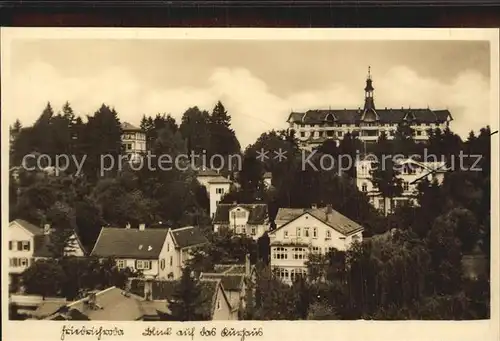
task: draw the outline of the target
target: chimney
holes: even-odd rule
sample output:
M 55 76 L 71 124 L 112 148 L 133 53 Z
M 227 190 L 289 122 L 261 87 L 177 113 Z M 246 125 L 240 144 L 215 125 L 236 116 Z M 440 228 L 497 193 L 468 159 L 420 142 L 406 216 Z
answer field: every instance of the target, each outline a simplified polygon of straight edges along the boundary
M 51 231 L 51 227 L 50 224 L 45 224 L 44 227 L 44 233 L 45 235 L 49 235 Z
M 130 229 L 131 228 L 131 224 L 129 223 L 127 223 L 125 227 L 126 229 Z
M 312 210 L 313 209 L 317 209 L 317 205 L 318 204 L 314 203 L 312 204 L 311 205 Z
M 245 274 L 248 279 L 250 276 L 250 255 L 248 252 L 245 257 Z
M 333 210 L 332 207 L 332 205 L 331 204 L 327 204 L 326 207 L 326 212 L 327 214 L 331 214 Z
M 234 202 L 233 200 L 233 205 L 237 205 L 238 202 L 235 200 Z
M 139 224 L 139 229 L 140 231 L 144 231 L 145 229 L 145 224 L 143 223 L 141 224 Z

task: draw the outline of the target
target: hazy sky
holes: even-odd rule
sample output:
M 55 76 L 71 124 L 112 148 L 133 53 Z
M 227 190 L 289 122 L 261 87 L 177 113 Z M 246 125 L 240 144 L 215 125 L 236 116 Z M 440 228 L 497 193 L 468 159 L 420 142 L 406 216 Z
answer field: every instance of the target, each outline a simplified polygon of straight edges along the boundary
M 477 129 L 489 123 L 490 55 L 488 42 L 470 41 L 394 41 L 390 42 L 372 41 L 246 41 L 212 40 L 208 41 L 154 40 L 15 40 L 11 46 L 11 76 L 15 112 L 8 114 L 9 124 L 18 117 L 24 125 L 29 125 L 38 117 L 48 100 L 57 111 L 67 99 L 75 111 L 82 116 L 93 113 L 103 103 L 114 106 L 121 120 L 138 125 L 143 114 L 154 115 L 159 112 L 170 113 L 179 120 L 183 112 L 193 105 L 210 111 L 218 100 L 222 100 L 232 118 L 233 126 L 243 147 L 251 143 L 264 131 L 286 127 L 286 120 L 290 111 L 324 108 L 357 108 L 363 105 L 363 91 L 368 65 L 371 65 L 374 82 L 376 107 L 383 108 L 420 107 L 449 108 L 455 120 L 451 128 L 465 136 L 470 129 Z

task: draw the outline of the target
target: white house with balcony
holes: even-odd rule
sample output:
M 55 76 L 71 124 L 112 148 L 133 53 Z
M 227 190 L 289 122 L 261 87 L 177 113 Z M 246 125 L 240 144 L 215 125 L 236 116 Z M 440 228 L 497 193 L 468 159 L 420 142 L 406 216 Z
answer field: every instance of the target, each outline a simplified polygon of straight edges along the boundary
M 269 228 L 269 221 L 267 204 L 260 203 L 250 204 L 240 204 L 234 203 L 232 204 L 218 204 L 216 212 L 213 221 L 214 231 L 216 232 L 223 228 L 226 228 L 235 234 L 242 235 L 255 239 L 255 240 L 261 237 Z
M 362 235 L 364 228 L 360 225 L 336 211 L 330 205 L 320 208 L 315 207 L 309 208 L 280 208 L 275 219 L 276 229 L 269 233 L 270 241 L 270 264 L 276 275 L 286 283 L 292 283 L 299 275 L 303 276 L 307 274 L 307 267 L 306 263 L 311 253 L 326 254 L 334 250 L 346 251 L 354 241 L 362 242 Z
M 439 184 L 443 182 L 445 173 L 447 172 L 446 163 L 443 161 L 435 161 L 431 162 L 421 161 L 411 158 L 407 159 L 395 160 L 396 171 L 399 173 L 398 177 L 402 182 L 402 187 L 403 191 L 401 195 L 393 198 L 384 198 L 377 189 L 372 180 L 372 172 L 375 168 L 374 160 L 368 158 L 356 161 L 356 184 L 359 190 L 367 195 L 371 204 L 377 209 L 383 212 L 388 213 L 392 212 L 395 208 L 404 203 L 412 205 L 417 205 L 418 185 L 420 181 L 425 179 L 432 183 L 435 181 Z
M 136 271 L 141 271 L 145 278 L 172 279 L 178 279 L 181 275 L 182 269 L 191 257 L 190 251 L 195 247 L 204 245 L 208 241 L 197 227 L 190 226 L 177 229 L 147 228 L 142 223 L 138 229 L 105 227 L 102 228 L 91 255 L 100 258 L 114 258 L 119 268 L 129 268 Z
M 20 275 L 35 261 L 39 259 L 45 259 L 53 257 L 50 249 L 51 241 L 51 235 L 54 231 L 49 224 L 45 224 L 43 228 L 37 226 L 31 223 L 21 219 L 17 219 L 9 223 L 8 243 L 9 267 L 9 284 L 17 288 L 20 284 Z M 67 247 L 65 251 L 65 256 L 85 256 L 85 250 L 76 233 L 69 237 Z
M 199 171 L 197 175 L 197 180 L 200 184 L 206 188 L 207 193 L 209 197 L 209 213 L 211 218 L 214 217 L 219 203 L 224 195 L 230 192 L 233 183 L 234 182 L 223 176 L 217 171 L 208 169 L 204 169 Z
M 412 128 L 415 141 L 425 141 L 429 139 L 428 129 L 445 129 L 453 119 L 448 110 L 432 110 L 428 108 L 375 108 L 373 81 L 369 70 L 365 88 L 364 106 L 357 109 L 331 109 L 309 110 L 305 112 L 292 112 L 288 118 L 289 128 L 295 131 L 301 148 L 307 150 L 317 147 L 327 140 L 333 140 L 338 143 L 348 133 L 355 135 L 362 141 L 368 143 L 374 143 L 384 131 L 389 139 L 393 139 L 399 124 L 407 124 Z
M 146 135 L 144 131 L 140 128 L 133 125 L 127 122 L 123 122 L 121 125 L 122 133 L 122 146 L 123 144 L 125 154 L 126 154 L 131 162 L 135 162 L 146 153 Z

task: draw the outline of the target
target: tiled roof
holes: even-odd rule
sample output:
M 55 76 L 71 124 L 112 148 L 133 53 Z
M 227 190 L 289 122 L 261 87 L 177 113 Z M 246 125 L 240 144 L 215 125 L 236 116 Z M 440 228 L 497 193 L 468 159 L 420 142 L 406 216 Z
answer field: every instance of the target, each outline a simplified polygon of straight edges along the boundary
M 231 184 L 232 182 L 232 181 L 220 175 L 215 178 L 208 181 L 209 184 L 227 184 L 227 183 Z
M 103 257 L 114 257 L 140 259 L 156 259 L 158 258 L 168 233 L 168 229 L 144 229 L 146 230 L 119 228 L 103 227 L 91 254 L 92 256 Z
M 360 109 L 333 109 L 331 110 L 309 110 L 304 113 L 293 112 L 289 115 L 288 122 L 311 124 L 320 124 L 326 122 L 328 114 L 333 114 L 329 117 L 335 118 L 332 122 L 344 124 L 355 124 L 360 122 L 364 111 Z M 446 110 L 416 109 L 411 108 L 391 109 L 377 109 L 375 110 L 379 117 L 380 123 L 391 123 L 396 124 L 404 121 L 405 116 L 413 114 L 416 123 L 441 123 L 446 121 L 449 116 L 451 118 L 450 112 Z
M 201 315 L 204 319 L 211 320 L 216 306 L 218 288 L 221 282 L 220 280 L 202 279 L 199 282 L 201 293 L 202 304 L 198 308 L 197 313 Z M 180 281 L 158 280 L 152 280 L 152 288 L 151 299 L 154 301 L 165 301 L 166 309 L 168 313 L 171 313 L 168 308 L 168 303 L 174 296 L 177 285 Z M 131 279 L 131 292 L 138 296 L 144 295 L 144 281 L 140 279 Z
M 141 319 L 144 315 L 144 312 L 141 305 L 142 297 L 130 293 L 126 293 L 122 290 L 116 287 L 112 287 L 96 293 L 95 302 L 97 306 L 92 306 L 87 303 L 87 298 L 69 304 L 64 307 L 69 311 L 67 312 L 77 311 L 90 320 L 105 321 L 133 321 Z
M 176 247 L 181 248 L 204 244 L 208 243 L 208 241 L 199 228 L 194 226 L 190 226 L 186 227 L 180 228 L 171 231 Z
M 43 235 L 44 232 L 42 228 L 41 228 L 22 219 L 17 219 L 10 223 L 15 223 L 19 225 L 34 235 Z
M 313 209 L 307 208 L 279 208 L 275 221 L 283 222 L 285 223 L 270 233 L 274 233 L 281 228 L 304 214 L 308 213 L 332 228 L 344 235 L 348 235 L 358 231 L 362 231 L 363 227 L 340 213 L 331 208 L 329 213 L 327 207 Z
M 208 169 L 202 169 L 198 171 L 197 176 L 199 177 L 204 176 L 211 177 L 215 177 L 220 175 L 216 170 Z
M 127 122 L 123 122 L 121 125 L 121 129 L 124 131 L 141 131 L 141 128 L 135 126 Z
M 211 273 L 203 273 L 201 279 L 216 279 L 221 280 L 224 289 L 230 291 L 240 291 L 243 285 L 245 279 L 244 275 L 240 274 L 231 274 Z
M 247 224 L 266 224 L 268 217 L 268 208 L 266 204 L 219 204 L 215 213 L 213 221 L 214 224 L 229 224 L 229 211 L 236 207 L 242 207 L 250 212 L 249 218 Z

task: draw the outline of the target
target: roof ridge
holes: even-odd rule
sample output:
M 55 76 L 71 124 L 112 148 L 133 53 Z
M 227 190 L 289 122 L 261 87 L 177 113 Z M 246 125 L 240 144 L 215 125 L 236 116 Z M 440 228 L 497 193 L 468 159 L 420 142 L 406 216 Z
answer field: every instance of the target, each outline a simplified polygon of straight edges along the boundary
M 195 228 L 195 226 L 191 225 L 190 226 L 180 227 L 182 228 L 173 229 L 172 232 L 174 232 L 188 229 L 193 228 Z

